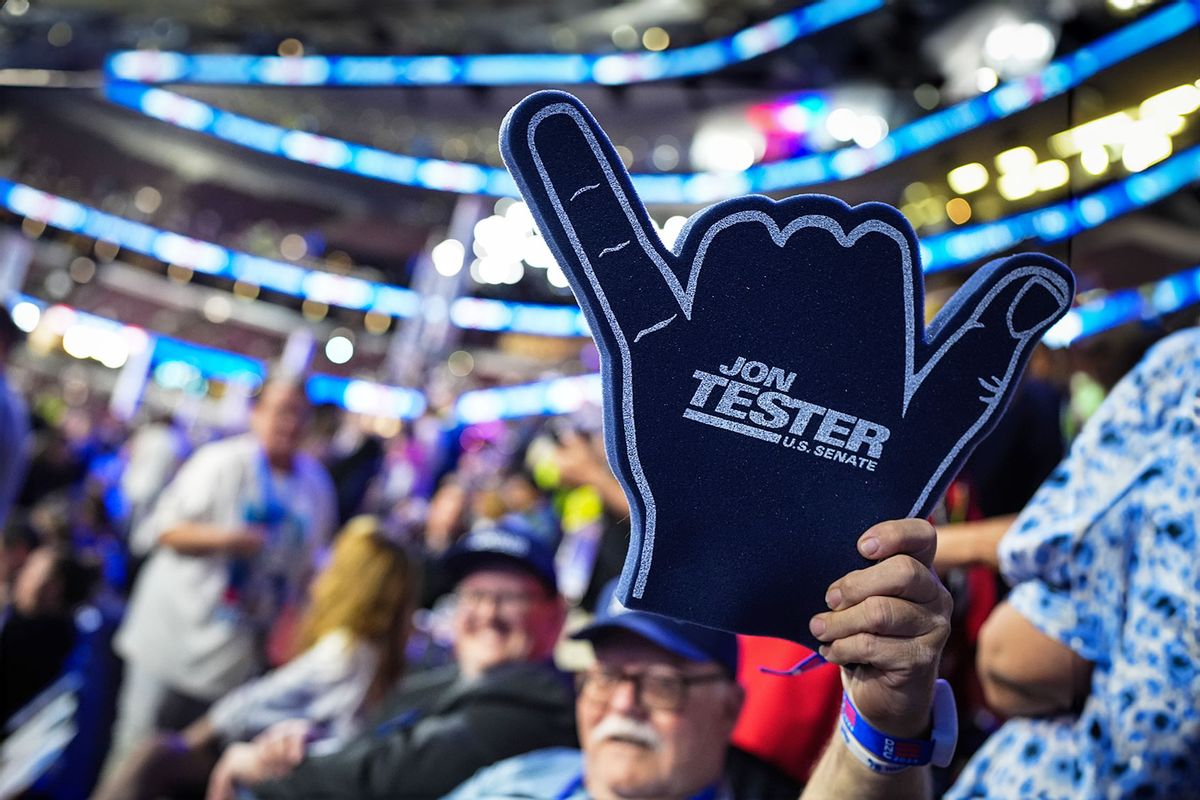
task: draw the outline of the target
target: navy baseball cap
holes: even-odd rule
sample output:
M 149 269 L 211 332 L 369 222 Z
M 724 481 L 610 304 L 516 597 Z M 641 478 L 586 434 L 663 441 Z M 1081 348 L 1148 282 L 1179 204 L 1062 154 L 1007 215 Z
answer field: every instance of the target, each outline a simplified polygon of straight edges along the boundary
M 572 639 L 594 642 L 608 632 L 619 630 L 629 631 L 674 654 L 691 661 L 712 661 L 720 665 L 730 677 L 736 679 L 738 662 L 738 643 L 735 635 L 725 631 L 703 627 L 664 616 L 625 608 L 616 597 L 617 578 L 607 584 L 600 596 L 595 617 L 591 623 L 571 636 Z
M 541 582 L 554 595 L 558 591 L 553 551 L 545 541 L 544 537 L 519 515 L 508 515 L 497 521 L 490 521 L 471 530 L 450 549 L 442 563 L 455 584 L 472 572 L 496 564 L 505 564 L 523 570 Z

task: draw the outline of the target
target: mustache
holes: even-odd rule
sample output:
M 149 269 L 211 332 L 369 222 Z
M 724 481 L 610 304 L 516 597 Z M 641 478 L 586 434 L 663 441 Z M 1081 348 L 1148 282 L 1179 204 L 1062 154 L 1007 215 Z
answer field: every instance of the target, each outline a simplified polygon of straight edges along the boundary
M 608 715 L 597 725 L 592 734 L 593 739 L 598 743 L 611 739 L 617 739 L 635 742 L 653 750 L 661 749 L 662 739 L 656 730 L 647 722 L 617 715 Z

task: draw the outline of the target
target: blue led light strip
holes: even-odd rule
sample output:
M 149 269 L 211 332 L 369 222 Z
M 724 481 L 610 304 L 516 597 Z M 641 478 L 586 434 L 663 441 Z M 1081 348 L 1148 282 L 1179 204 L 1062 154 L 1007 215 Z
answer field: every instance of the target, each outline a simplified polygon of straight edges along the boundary
M 62 197 L 40 191 L 26 185 L 0 178 L 0 205 L 13 212 L 60 229 L 106 241 L 132 251 L 218 277 L 246 282 L 272 291 L 358 311 L 373 312 L 401 318 L 412 317 L 422 311 L 421 297 L 411 289 L 315 270 L 252 255 L 124 219 Z M 460 328 L 559 336 L 584 336 L 589 332 L 577 307 L 516 303 L 478 298 L 461 297 L 452 302 L 449 309 L 451 321 Z
M 753 192 L 777 192 L 855 178 L 1063 93 L 1099 72 L 1200 25 L 1200 0 L 1179 0 L 1049 64 L 1038 74 L 1003 84 L 992 91 L 934 113 L 898 128 L 872 148 L 849 147 L 836 151 L 759 164 L 742 173 L 634 174 L 633 181 L 644 202 L 655 204 L 700 204 Z M 456 193 L 517 196 L 516 186 L 505 170 L 477 164 L 401 155 L 341 140 L 289 129 L 222 110 L 182 95 L 138 83 L 106 81 L 105 92 L 110 100 L 159 120 L 275 156 L 402 185 Z
M 105 69 L 107 77 L 144 83 L 174 83 L 291 86 L 375 86 L 600 84 L 617 85 L 690 77 L 711 73 L 788 46 L 801 38 L 882 8 L 883 0 L 823 0 L 777 16 L 720 39 L 698 45 L 653 52 L 585 54 L 518 54 L 451 56 L 324 56 L 290 57 L 230 55 L 189 55 L 171 52 L 131 51 L 115 53 L 106 60 Z
M 1113 218 L 1154 203 L 1200 179 L 1200 145 L 1196 145 L 1147 169 L 1077 198 L 1052 204 L 998 220 L 926 238 L 921 243 L 922 262 L 926 272 L 935 272 L 963 265 L 1007 250 L 1024 241 L 1035 239 L 1048 243 L 1059 241 L 1084 230 L 1096 227 Z
M 275 291 L 343 307 L 404 317 L 420 312 L 420 296 L 408 289 L 321 272 L 238 252 L 131 221 L 0 178 L 0 206 L 58 228 L 109 241 L 125 248 L 210 274 L 246 281 Z M 1102 224 L 1113 218 L 1156 202 L 1200 178 L 1200 146 L 1195 146 L 1151 167 L 1083 196 L 1002 219 L 929 237 L 921 241 L 921 260 L 927 273 L 958 267 L 1000 253 L 1032 238 L 1048 244 Z M 555 336 L 589 336 L 585 319 L 577 307 L 530 304 L 461 296 L 450 303 L 450 322 L 461 328 Z
M 1135 289 L 1117 291 L 1073 309 L 1044 335 L 1043 342 L 1052 348 L 1062 348 L 1125 323 L 1152 320 L 1200 302 L 1200 265 Z M 587 403 L 601 404 L 601 380 L 598 373 L 561 378 L 515 386 L 469 391 L 459 397 L 455 407 L 455 419 L 460 424 L 474 424 L 502 419 L 571 413 Z
M 313 403 L 331 403 L 352 412 L 403 419 L 418 418 L 426 409 L 425 396 L 419 390 L 324 374 L 313 374 L 306 381 L 306 392 Z M 230 381 L 245 381 L 260 382 L 266 375 L 265 365 L 259 359 L 137 328 L 147 337 L 147 346 L 153 348 L 149 368 L 172 362 L 180 362 L 193 366 L 202 377 Z M 85 324 L 114 331 L 132 327 L 118 321 L 66 306 L 61 306 Z M 48 305 L 44 300 L 14 292 L 6 300 L 9 310 L 18 302 L 30 302 L 45 311 Z
M 1200 265 L 1171 275 L 1161 280 L 1137 288 L 1115 291 L 1071 310 L 1044 335 L 1043 342 L 1052 348 L 1062 348 L 1099 333 L 1129 322 L 1153 320 L 1200 302 Z

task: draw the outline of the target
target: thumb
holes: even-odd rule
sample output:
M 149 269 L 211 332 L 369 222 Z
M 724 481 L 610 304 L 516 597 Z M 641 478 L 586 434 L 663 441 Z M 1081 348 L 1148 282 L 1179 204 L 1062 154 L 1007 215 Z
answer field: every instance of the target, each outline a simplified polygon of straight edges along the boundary
M 1027 360 L 1043 333 L 1069 310 L 1074 296 L 1074 277 L 1068 268 L 1056 260 L 1039 254 L 1023 254 L 991 262 L 972 276 L 933 320 L 926 331 L 924 346 L 917 344 L 917 371 L 909 378 L 905 393 L 905 417 L 925 421 L 933 439 L 931 452 L 942 457 L 932 468 L 929 482 L 914 507 L 912 516 L 924 517 L 973 448 L 996 424 L 1017 386 Z

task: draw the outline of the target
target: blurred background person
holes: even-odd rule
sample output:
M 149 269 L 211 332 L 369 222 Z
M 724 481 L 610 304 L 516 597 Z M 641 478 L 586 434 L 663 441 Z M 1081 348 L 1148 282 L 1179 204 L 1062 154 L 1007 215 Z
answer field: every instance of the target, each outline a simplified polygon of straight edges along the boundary
M 455 664 L 409 677 L 384 704 L 359 737 L 330 753 L 313 744 L 315 734 L 310 724 L 281 723 L 248 744 L 227 749 L 210 781 L 208 800 L 232 800 L 237 786 L 250 787 L 252 796 L 265 800 L 288 798 L 343 798 L 440 797 L 484 765 L 541 747 L 574 745 L 575 734 L 570 677 L 556 669 L 551 659 L 564 622 L 564 606 L 557 593 L 552 554 L 538 535 L 514 516 L 470 532 L 447 556 L 446 570 L 456 580 L 453 619 Z
M 158 734 L 135 748 L 94 797 L 112 800 L 202 794 L 221 750 L 230 743 L 250 740 L 269 727 L 284 720 L 304 720 L 330 747 L 346 742 L 401 679 L 405 665 L 405 647 L 418 593 L 418 576 L 409 554 L 385 535 L 376 518 L 363 516 L 352 519 L 337 535 L 329 562 L 313 581 L 297 634 L 294 658 L 270 672 L 239 687 L 218 699 L 203 717 L 179 733 Z
M 259 672 L 265 666 L 264 643 L 272 623 L 285 606 L 300 596 L 316 559 L 332 532 L 336 502 L 328 475 L 316 461 L 299 451 L 311 407 L 301 384 L 277 378 L 265 382 L 251 410 L 251 432 L 202 447 L 185 464 L 161 496 L 155 509 L 134 538 L 156 543 L 130 598 L 128 613 L 115 642 L 126 663 L 109 766 L 116 766 L 139 741 L 157 730 L 181 730 L 201 716 L 212 702 Z
M 23 333 L 7 313 L 0 313 L 0 528 L 4 524 L 25 480 L 32 442 L 28 408 L 23 397 L 10 386 L 6 368 L 12 351 L 23 339 Z
M 59 677 L 77 640 L 74 611 L 89 598 L 99 578 L 97 566 L 80 560 L 67 547 L 47 545 L 34 550 L 21 566 L 13 586 L 11 603 L 0 611 L 0 731 L 12 716 Z

